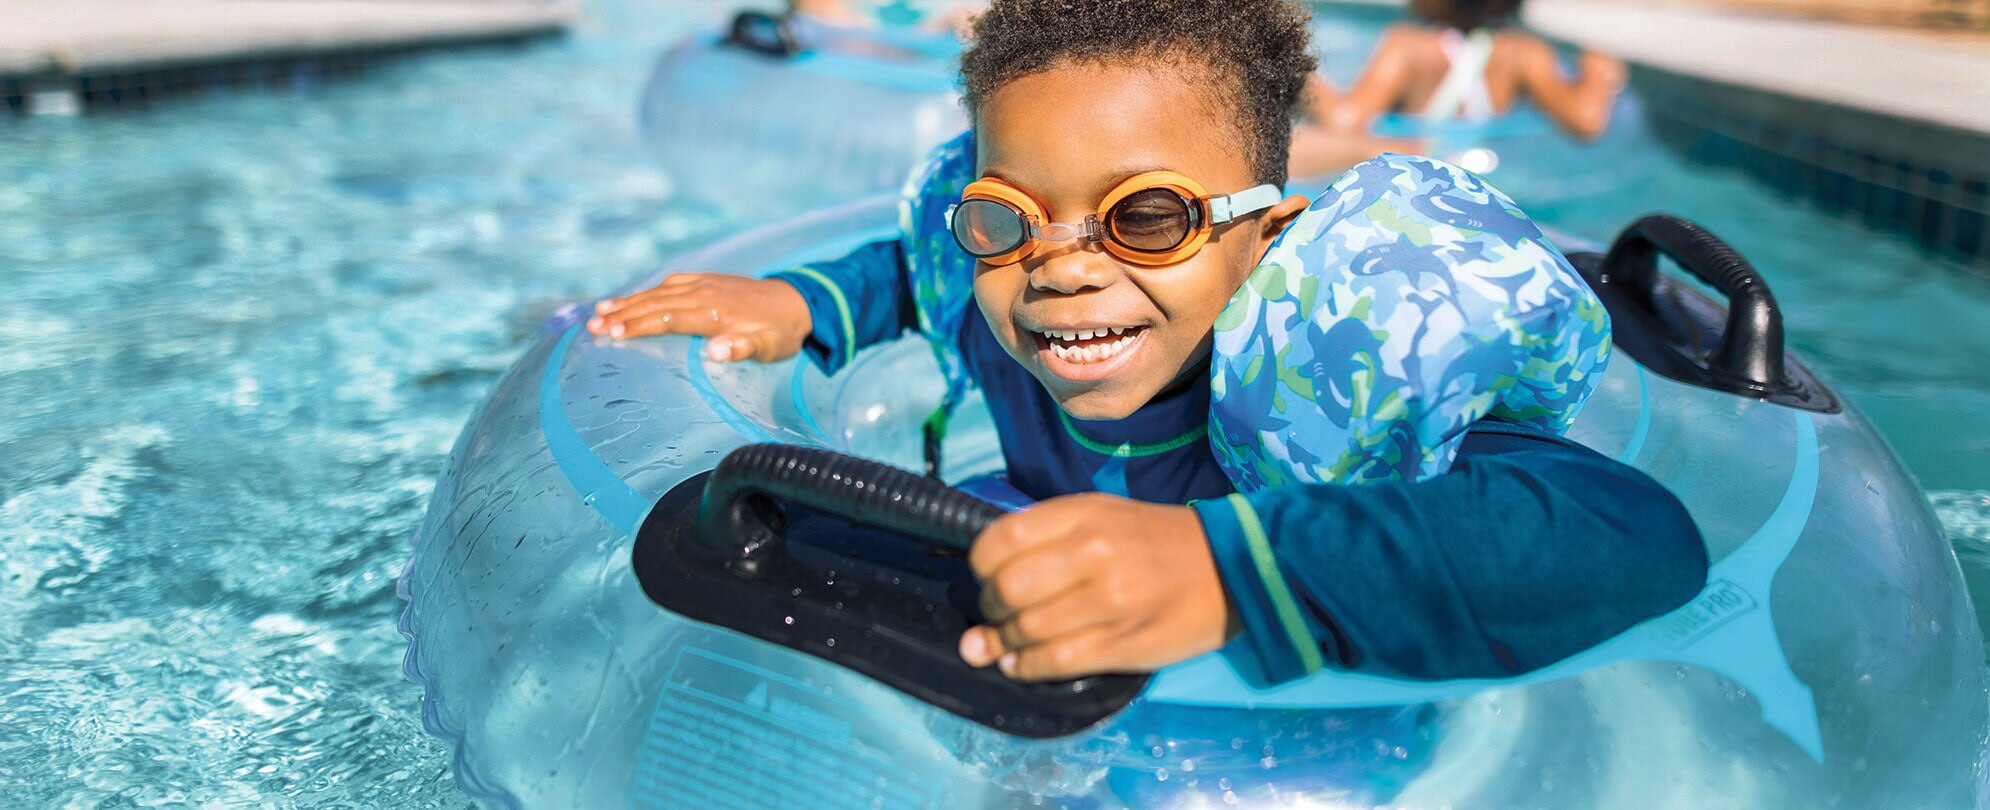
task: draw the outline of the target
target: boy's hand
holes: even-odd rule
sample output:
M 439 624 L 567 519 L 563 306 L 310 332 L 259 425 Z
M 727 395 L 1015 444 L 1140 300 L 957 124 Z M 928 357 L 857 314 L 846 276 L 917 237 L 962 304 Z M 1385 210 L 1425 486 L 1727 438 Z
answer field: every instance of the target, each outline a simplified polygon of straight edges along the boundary
M 1053 499 L 999 519 L 977 538 L 968 560 L 983 585 L 981 607 L 991 623 L 968 630 L 961 639 L 960 654 L 972 666 L 998 665 L 1006 676 L 1024 681 L 1063 680 L 1098 673 L 1151 671 L 1219 648 L 1229 636 L 1230 607 L 1197 514 L 1187 507 L 1150 504 L 1102 494 L 1082 494 Z
M 596 316 L 587 323 L 589 333 L 621 339 L 663 334 L 710 336 L 704 355 L 709 359 L 722 362 L 743 360 L 776 361 L 795 355 L 813 329 L 807 302 L 794 287 L 782 281 L 712 273 L 678 273 L 663 280 L 659 285 L 624 298 L 603 300 L 595 305 Z

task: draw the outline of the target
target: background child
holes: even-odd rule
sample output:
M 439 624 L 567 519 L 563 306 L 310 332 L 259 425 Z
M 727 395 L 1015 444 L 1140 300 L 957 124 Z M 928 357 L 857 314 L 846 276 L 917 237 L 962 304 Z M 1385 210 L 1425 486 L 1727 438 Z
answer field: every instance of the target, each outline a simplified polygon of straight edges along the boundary
M 1522 0 L 1413 0 L 1408 7 L 1422 22 L 1393 25 L 1384 33 L 1358 82 L 1343 93 L 1316 75 L 1307 102 L 1308 120 L 1295 129 L 1290 168 L 1295 177 L 1329 175 L 1382 152 L 1428 153 L 1434 146 L 1425 142 L 1375 135 L 1371 131 L 1378 116 L 1390 113 L 1414 114 L 1435 122 L 1487 120 L 1510 111 L 1522 99 L 1531 100 L 1563 133 L 1592 140 L 1604 133 L 1627 71 L 1618 59 L 1596 52 L 1581 53 L 1577 78 L 1564 77 L 1553 46 L 1521 31 L 1497 29 L 1517 16 Z
M 1285 178 L 1291 119 L 1312 68 L 1304 10 L 1283 0 L 1001 0 L 979 19 L 961 67 L 975 130 L 966 144 L 980 179 L 967 194 L 990 204 L 956 211 L 954 236 L 981 260 L 973 275 L 973 299 L 952 336 L 973 380 L 986 394 L 1013 484 L 1041 503 L 1001 519 L 979 538 L 969 560 L 983 581 L 986 624 L 962 637 L 962 657 L 1022 679 L 1063 679 L 1096 672 L 1151 670 L 1223 647 L 1263 682 L 1296 678 L 1326 666 L 1420 678 L 1493 677 L 1534 669 L 1586 648 L 1689 599 L 1705 581 L 1706 556 L 1695 527 L 1675 498 L 1646 476 L 1539 428 L 1489 419 L 1463 427 L 1449 471 L 1425 481 L 1346 486 L 1292 483 L 1240 495 L 1210 445 L 1212 329 L 1218 315 L 1307 200 L 1276 195 Z M 653 289 L 599 304 L 589 331 L 616 337 L 670 333 L 710 336 L 706 356 L 719 361 L 782 359 L 802 350 L 832 372 L 862 347 L 894 338 L 917 323 L 901 241 L 869 244 L 844 259 L 761 280 L 718 274 L 677 274 Z M 1203 233 L 1184 224 L 1186 208 L 1232 214 Z M 1032 230 L 1001 205 L 1042 214 Z
M 1337 133 L 1367 133 L 1376 117 L 1390 112 L 1417 114 L 1440 120 L 1483 120 L 1509 111 L 1521 99 L 1529 99 L 1564 132 L 1583 139 L 1597 138 L 1607 127 L 1612 107 L 1627 74 L 1621 61 L 1601 53 L 1583 52 L 1576 78 L 1564 77 L 1554 48 L 1539 38 L 1520 31 L 1500 28 L 1518 15 L 1523 0 L 1411 0 L 1409 10 L 1423 22 L 1393 25 L 1385 32 L 1357 83 L 1338 98 L 1318 97 L 1313 116 Z

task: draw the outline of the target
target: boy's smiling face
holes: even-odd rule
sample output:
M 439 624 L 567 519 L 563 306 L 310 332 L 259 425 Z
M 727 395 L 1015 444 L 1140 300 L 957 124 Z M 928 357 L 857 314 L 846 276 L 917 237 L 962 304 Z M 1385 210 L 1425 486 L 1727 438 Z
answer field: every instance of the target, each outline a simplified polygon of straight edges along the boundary
M 1008 265 L 979 265 L 974 284 L 975 299 L 999 344 L 1036 377 L 1067 414 L 1086 420 L 1122 419 L 1164 392 L 1193 380 L 1207 360 L 1214 321 L 1285 224 L 1306 207 L 1305 197 L 1293 196 L 1266 211 L 1218 226 L 1204 248 L 1181 263 L 1158 267 L 1131 265 L 1086 242 L 1048 242 L 1023 261 Z M 982 176 L 1001 179 L 1033 196 L 1053 222 L 1077 222 L 1096 211 L 1103 197 L 1128 177 L 1162 169 L 1188 176 L 1217 196 L 1257 186 L 1241 140 L 1243 133 L 1226 106 L 1183 79 L 1208 72 L 1162 59 L 1147 65 L 1066 65 L 1012 80 L 987 96 L 977 113 L 977 148 Z M 1103 337 L 1070 340 L 1070 333 L 1104 331 Z

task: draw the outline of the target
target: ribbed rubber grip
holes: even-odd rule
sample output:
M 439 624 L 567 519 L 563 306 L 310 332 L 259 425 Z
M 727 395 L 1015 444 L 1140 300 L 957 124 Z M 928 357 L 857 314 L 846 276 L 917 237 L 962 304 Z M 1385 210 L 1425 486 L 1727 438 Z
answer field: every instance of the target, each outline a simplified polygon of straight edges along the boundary
M 1785 386 L 1784 335 L 1779 309 L 1765 279 L 1737 251 L 1693 222 L 1671 215 L 1648 215 L 1626 228 L 1612 245 L 1603 265 L 1606 275 L 1624 274 L 1649 309 L 1651 292 L 1658 276 L 1657 257 L 1660 251 L 1728 298 L 1728 316 L 1722 340 L 1710 359 L 1712 365 L 1726 373 L 1772 389 Z
M 945 550 L 965 553 L 981 531 L 1005 512 L 995 506 L 929 478 L 885 464 L 824 449 L 782 444 L 756 444 L 738 448 L 721 461 L 708 481 L 699 512 L 700 533 L 709 541 L 734 545 L 749 555 L 769 538 L 767 534 L 777 530 L 749 504 L 751 495 L 764 495 L 922 540 Z

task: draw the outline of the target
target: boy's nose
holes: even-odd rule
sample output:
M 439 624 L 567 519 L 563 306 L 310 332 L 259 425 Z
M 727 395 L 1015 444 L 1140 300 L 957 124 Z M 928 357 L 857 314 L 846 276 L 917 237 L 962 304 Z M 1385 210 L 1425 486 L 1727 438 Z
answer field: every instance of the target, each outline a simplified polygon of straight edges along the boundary
M 1116 273 L 1112 258 L 1094 245 L 1088 246 L 1081 243 L 1062 248 L 1036 262 L 1029 270 L 1029 284 L 1038 291 L 1065 294 L 1073 294 L 1086 290 L 1108 287 Z

